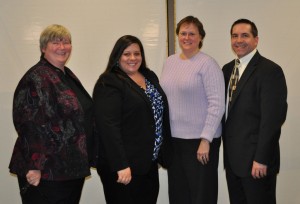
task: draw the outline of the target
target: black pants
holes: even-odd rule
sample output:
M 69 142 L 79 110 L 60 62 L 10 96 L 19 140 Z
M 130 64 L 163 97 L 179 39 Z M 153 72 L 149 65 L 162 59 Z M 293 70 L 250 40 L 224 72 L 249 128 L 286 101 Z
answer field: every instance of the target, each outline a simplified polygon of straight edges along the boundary
M 216 204 L 218 197 L 218 173 L 219 153 L 219 149 L 221 141 L 221 138 L 214 139 L 210 145 L 209 161 L 206 165 L 202 165 L 197 159 L 197 151 L 200 143 L 200 139 L 183 139 L 173 138 L 174 156 L 172 164 L 168 170 L 169 197 L 170 204 Z
M 159 184 L 158 167 L 155 161 L 152 166 L 148 173 L 144 175 L 137 175 L 133 174 L 131 182 L 127 185 L 117 183 L 118 176 L 116 172 L 112 172 L 108 169 L 106 165 L 101 166 L 101 168 L 97 168 L 97 171 L 100 177 L 103 186 L 106 202 L 108 204 L 156 204 L 159 191 Z
M 80 200 L 82 190 L 84 182 L 84 178 L 80 179 L 64 181 L 49 181 L 41 180 L 39 186 L 34 186 L 30 185 L 26 190 L 22 189 L 28 185 L 26 178 L 18 177 L 18 179 L 21 195 L 22 203 L 25 204 L 78 204 Z
M 233 204 L 276 204 L 276 185 L 277 175 L 267 175 L 266 177 L 259 179 L 255 179 L 251 176 L 247 177 L 239 177 L 232 171 L 228 165 L 226 167 L 226 176 L 228 189 L 229 193 L 230 203 Z

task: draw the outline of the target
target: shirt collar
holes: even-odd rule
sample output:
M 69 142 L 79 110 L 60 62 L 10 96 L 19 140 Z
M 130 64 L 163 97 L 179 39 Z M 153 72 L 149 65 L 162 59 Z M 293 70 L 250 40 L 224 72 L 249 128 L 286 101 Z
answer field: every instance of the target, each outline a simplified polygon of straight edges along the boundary
M 257 49 L 255 49 L 247 55 L 239 59 L 241 64 L 246 67 L 247 65 L 250 61 L 257 51 Z

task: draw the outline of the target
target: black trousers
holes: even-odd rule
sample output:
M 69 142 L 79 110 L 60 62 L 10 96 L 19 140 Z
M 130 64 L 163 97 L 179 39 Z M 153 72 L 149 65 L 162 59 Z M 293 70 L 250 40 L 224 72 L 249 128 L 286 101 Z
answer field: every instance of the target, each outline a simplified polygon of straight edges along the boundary
M 170 204 L 216 204 L 218 197 L 218 171 L 219 155 L 219 151 L 221 140 L 220 138 L 213 139 L 212 143 L 210 145 L 209 161 L 206 165 L 202 165 L 197 159 L 197 150 L 200 143 L 200 139 L 183 139 L 173 138 L 174 156 L 172 164 L 168 170 L 169 196 Z
M 79 204 L 82 190 L 85 178 L 65 181 L 49 181 L 41 180 L 39 185 L 37 186 L 28 185 L 26 178 L 18 177 L 18 179 L 20 190 L 22 202 L 24 204 Z
M 112 172 L 108 169 L 107 165 L 103 165 L 96 169 L 99 175 L 103 186 L 106 202 L 108 204 L 156 204 L 159 191 L 159 182 L 158 167 L 155 161 L 152 166 L 148 173 L 144 175 L 137 175 L 133 174 L 132 179 L 130 183 L 126 185 L 117 183 L 118 176 L 116 172 Z
M 239 177 L 236 175 L 234 173 L 228 165 L 226 165 L 226 176 L 228 189 L 229 193 L 230 203 L 233 204 L 276 204 L 276 185 L 277 175 L 267 175 L 266 177 L 259 179 L 255 179 L 251 176 L 247 177 Z

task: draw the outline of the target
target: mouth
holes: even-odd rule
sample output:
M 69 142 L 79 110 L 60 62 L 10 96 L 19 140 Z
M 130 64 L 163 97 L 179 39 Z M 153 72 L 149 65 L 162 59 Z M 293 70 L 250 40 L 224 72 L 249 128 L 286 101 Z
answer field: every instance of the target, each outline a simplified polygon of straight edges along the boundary
M 64 52 L 58 52 L 60 53 L 55 53 L 60 56 L 64 56 L 68 53 Z
M 245 43 L 241 44 L 236 44 L 233 46 L 237 49 L 243 49 L 247 47 L 247 44 L 243 44 Z
M 191 45 L 193 43 L 189 41 L 183 41 L 183 44 L 187 45 Z
M 131 61 L 127 63 L 127 65 L 133 67 L 139 64 L 139 62 L 135 61 Z

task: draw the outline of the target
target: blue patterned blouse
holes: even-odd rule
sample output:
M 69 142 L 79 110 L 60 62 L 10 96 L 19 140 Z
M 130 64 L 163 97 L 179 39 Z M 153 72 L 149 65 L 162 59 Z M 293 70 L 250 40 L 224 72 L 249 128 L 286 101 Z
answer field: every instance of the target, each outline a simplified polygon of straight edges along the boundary
M 146 88 L 145 92 L 151 103 L 154 116 L 156 130 L 155 131 L 155 144 L 153 154 L 153 161 L 157 159 L 158 155 L 162 142 L 163 139 L 162 134 L 163 112 L 164 107 L 163 103 L 163 99 L 162 96 L 154 86 L 146 79 L 145 80 L 146 84 Z

